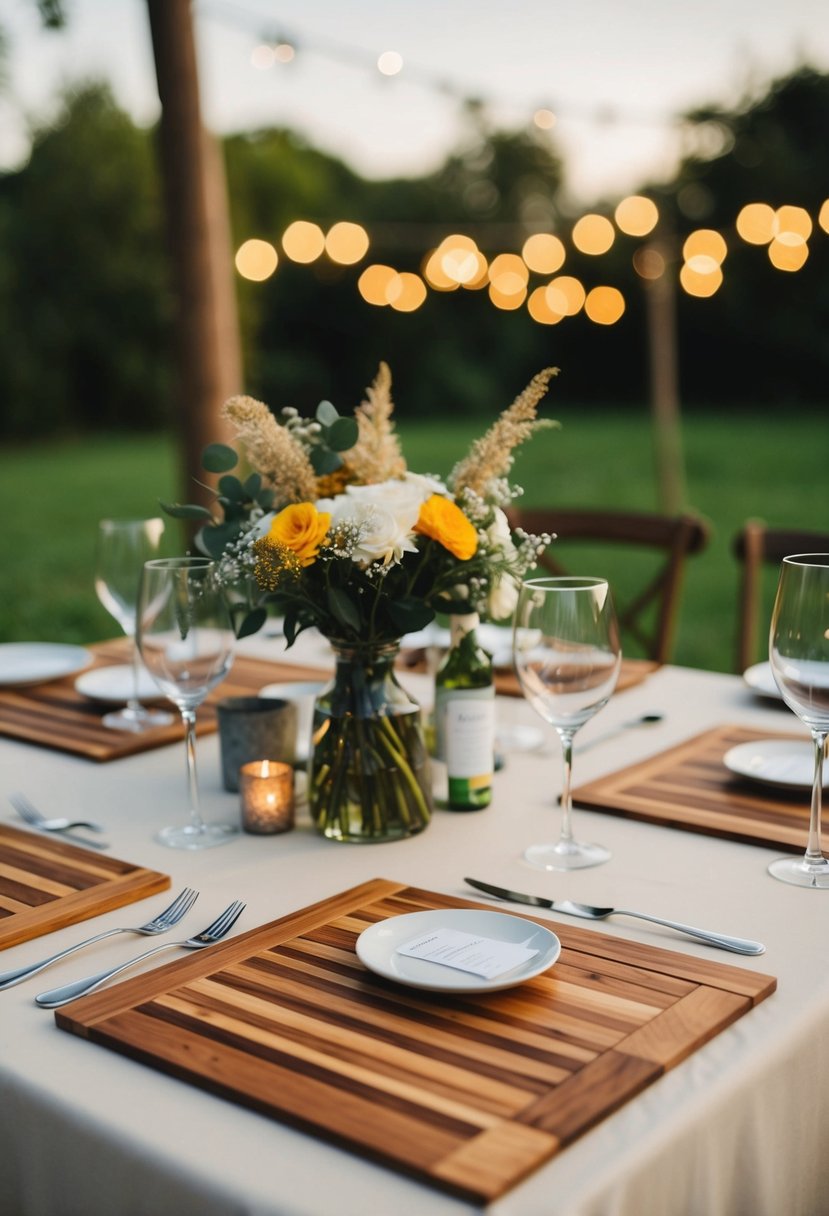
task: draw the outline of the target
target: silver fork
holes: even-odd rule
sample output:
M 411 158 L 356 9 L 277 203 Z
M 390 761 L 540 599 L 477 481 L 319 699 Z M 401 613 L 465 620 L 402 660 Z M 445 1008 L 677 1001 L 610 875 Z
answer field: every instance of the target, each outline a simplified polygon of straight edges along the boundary
M 103 826 L 86 820 L 73 820 L 65 817 L 53 818 L 47 818 L 34 806 L 24 794 L 17 792 L 9 795 L 9 800 L 22 819 L 31 825 L 50 832 L 62 832 L 77 828 L 83 828 L 98 832 L 104 832 Z
M 95 990 L 115 976 L 156 954 L 167 949 L 201 949 L 216 943 L 227 934 L 245 907 L 244 903 L 235 900 L 222 914 L 200 933 L 182 941 L 162 944 L 115 967 L 52 990 L 41 993 L 34 999 L 41 1008 L 56 1008 Z
M 0 989 L 9 988 L 38 973 L 49 966 L 89 945 L 121 933 L 135 933 L 141 935 L 152 936 L 166 932 L 180 921 L 193 905 L 198 896 L 198 892 L 186 887 L 169 906 L 147 923 L 138 927 L 122 927 L 110 929 L 83 940 L 61 951 L 32 964 L 0 973 Z

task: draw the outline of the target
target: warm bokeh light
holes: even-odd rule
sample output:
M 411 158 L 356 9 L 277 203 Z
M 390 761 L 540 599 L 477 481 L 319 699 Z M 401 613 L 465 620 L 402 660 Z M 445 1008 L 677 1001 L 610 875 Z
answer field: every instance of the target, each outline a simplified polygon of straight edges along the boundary
M 522 259 L 530 270 L 540 274 L 553 274 L 563 266 L 566 255 L 565 247 L 559 238 L 549 233 L 536 233 L 527 238 L 522 249 Z
M 791 244 L 777 236 L 768 246 L 768 256 L 773 266 L 777 269 L 792 272 L 799 270 L 807 260 L 809 252 L 808 246 L 802 238 L 797 244 Z
M 515 310 L 520 308 L 523 304 L 527 296 L 527 291 L 526 286 L 522 286 L 519 291 L 506 293 L 499 290 L 495 283 L 490 282 L 489 289 L 489 297 L 492 303 L 498 308 L 502 310 Z
M 476 268 L 475 272 L 471 278 L 465 279 L 461 286 L 467 290 L 478 290 L 487 286 L 489 279 L 489 267 L 486 258 L 479 250 L 475 250 L 472 255 L 475 259 L 476 263 Z
M 328 255 L 332 260 L 340 264 L 351 265 L 361 260 L 367 253 L 369 246 L 369 238 L 367 233 L 361 225 L 345 221 L 340 221 L 331 227 L 325 237 L 325 248 Z
M 282 247 L 287 257 L 298 263 L 310 263 L 321 255 L 325 247 L 325 238 L 321 229 L 317 224 L 302 220 L 298 220 L 290 224 L 283 234 L 282 239 Z
M 427 292 L 425 284 L 419 275 L 409 272 L 401 272 L 392 279 L 388 285 L 386 291 L 387 302 L 397 311 L 408 312 L 414 311 L 422 305 L 426 298 Z
M 402 70 L 403 64 L 402 56 L 398 52 L 392 51 L 385 51 L 378 56 L 377 65 L 378 69 L 383 75 L 390 76 L 396 75 Z
M 823 203 L 820 209 L 818 220 L 819 225 L 825 232 L 829 233 L 829 198 L 823 202 Z
M 655 227 L 660 217 L 655 203 L 649 198 L 638 195 L 631 195 L 620 201 L 615 210 L 614 216 L 618 229 L 629 236 L 643 236 L 649 234 Z
M 430 287 L 438 291 L 450 291 L 457 290 L 459 283 L 447 275 L 442 266 L 443 249 L 439 247 L 428 255 L 423 264 L 422 269 L 423 275 Z
M 634 252 L 632 261 L 635 272 L 642 278 L 649 281 L 653 281 L 661 278 L 665 271 L 665 259 L 658 249 L 651 246 L 642 246 Z
M 588 293 L 584 305 L 585 313 L 593 323 L 604 325 L 612 325 L 619 321 L 625 310 L 625 303 L 623 295 L 617 288 L 610 286 L 597 286 Z
M 361 295 L 366 302 L 378 306 L 384 306 L 389 303 L 388 292 L 394 281 L 400 277 L 392 267 L 382 264 L 372 264 L 365 269 L 360 276 L 357 286 Z
M 282 42 L 275 46 L 273 50 L 274 58 L 281 63 L 289 63 L 295 58 L 295 49 L 290 43 Z
M 506 297 L 521 296 L 521 303 L 525 297 L 528 279 L 528 269 L 523 259 L 515 254 L 499 254 L 490 263 L 488 272 L 491 285 L 497 294 Z
M 692 269 L 704 274 L 708 274 L 721 265 L 727 254 L 727 245 L 720 233 L 711 229 L 698 229 L 690 234 L 683 245 L 683 256 L 686 262 L 693 263 Z
M 774 230 L 775 216 L 774 208 L 765 203 L 749 203 L 742 208 L 737 217 L 736 226 L 739 236 L 748 243 L 758 245 L 768 244 L 775 234 Z
M 611 221 L 605 217 L 594 213 L 590 213 L 580 218 L 574 226 L 571 234 L 573 243 L 582 253 L 595 256 L 607 252 L 611 247 L 615 238 L 615 232 Z
M 681 267 L 679 278 L 681 285 L 688 295 L 702 298 L 712 296 L 721 286 L 723 279 L 723 275 L 719 266 L 715 266 L 714 271 L 709 273 L 700 273 L 687 263 Z
M 445 239 L 439 249 L 441 269 L 448 279 L 458 285 L 469 285 L 479 277 L 481 256 L 474 241 L 467 237 L 453 236 Z
M 563 314 L 552 311 L 547 300 L 546 287 L 538 287 L 530 294 L 527 304 L 528 311 L 533 319 L 538 323 L 550 325 L 559 323 L 563 318 Z
M 787 245 L 795 246 L 804 244 L 812 234 L 813 226 L 811 218 L 806 210 L 798 206 L 784 205 L 779 208 L 775 215 L 774 234 L 777 240 Z
M 546 302 L 551 311 L 566 316 L 576 315 L 582 309 L 585 299 L 585 289 L 579 280 L 571 276 L 558 276 L 552 280 L 545 289 Z
M 533 121 L 536 127 L 542 130 L 549 130 L 553 128 L 556 122 L 556 116 L 554 112 L 547 108 L 543 107 L 536 110 L 533 116 Z
M 273 47 L 264 43 L 256 46 L 251 53 L 251 65 L 259 70 L 266 70 L 273 66 L 275 55 Z
M 243 278 L 253 281 L 263 281 L 269 278 L 275 271 L 278 263 L 278 254 L 273 245 L 263 240 L 257 239 L 249 239 L 240 246 L 235 255 L 235 263 L 237 271 Z

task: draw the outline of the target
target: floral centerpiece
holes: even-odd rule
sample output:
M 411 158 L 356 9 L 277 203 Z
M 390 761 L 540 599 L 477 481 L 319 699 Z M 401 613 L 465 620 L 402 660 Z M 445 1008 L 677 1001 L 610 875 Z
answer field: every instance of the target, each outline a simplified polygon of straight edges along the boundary
M 539 429 L 556 424 L 537 418 L 537 408 L 556 369 L 544 369 L 474 444 L 447 479 L 408 470 L 394 425 L 390 370 L 384 363 L 352 417 L 341 416 L 330 402 L 321 402 L 312 421 L 287 407 L 278 419 L 265 404 L 245 395 L 230 398 L 222 414 L 233 426 L 250 470 L 244 481 L 230 472 L 240 460 L 233 447 L 212 443 L 202 456 L 206 470 L 219 474 L 217 501 L 221 517 L 203 507 L 163 504 L 170 515 L 203 521 L 195 543 L 217 562 L 221 579 L 233 593 L 236 631 L 240 638 L 261 628 L 271 604 L 281 613 L 288 646 L 306 628 L 315 627 L 333 644 L 338 674 L 317 702 L 309 777 L 310 810 L 320 831 L 342 840 L 391 839 L 423 829 L 431 814 L 428 766 L 417 709 L 393 678 L 393 661 L 401 636 L 424 627 L 439 613 L 475 612 L 492 621 L 511 615 L 519 582 L 549 539 L 511 531 L 504 509 L 521 490 L 508 481 L 516 448 Z

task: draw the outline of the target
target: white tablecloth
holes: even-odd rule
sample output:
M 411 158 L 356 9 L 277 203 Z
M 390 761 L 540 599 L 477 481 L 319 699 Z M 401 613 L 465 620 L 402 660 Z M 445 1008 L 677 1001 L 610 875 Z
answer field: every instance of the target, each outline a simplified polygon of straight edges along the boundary
M 602 931 L 773 974 L 779 981 L 777 992 L 490 1207 L 497 1216 L 815 1216 L 829 1209 L 829 894 L 785 886 L 765 873 L 775 851 L 577 809 L 577 833 L 610 846 L 613 859 L 604 866 L 568 875 L 545 875 L 521 861 L 525 844 L 556 835 L 559 756 L 511 753 L 496 780 L 492 807 L 468 814 L 439 811 L 426 831 L 410 841 L 354 848 L 322 840 L 302 818 L 294 832 L 274 837 L 241 836 L 220 849 L 185 853 L 164 849 L 152 840 L 155 830 L 186 818 L 183 748 L 175 745 L 103 765 L 3 739 L 0 743 L 1 795 L 20 789 L 50 813 L 85 813 L 107 825 L 113 855 L 172 874 L 173 889 L 195 886 L 207 919 L 237 896 L 248 901 L 240 931 L 377 876 L 478 900 L 462 881 L 466 873 L 507 886 L 597 903 L 624 905 L 764 941 L 768 952 L 757 959 L 722 953 L 640 921 L 605 921 Z M 128 957 L 127 938 L 120 936 L 0 995 L 0 1211 L 9 1216 L 331 1216 L 470 1213 L 470 1205 L 56 1029 L 52 1014 L 34 1007 L 34 993 Z M 581 733 L 584 740 L 644 711 L 664 712 L 662 723 L 628 731 L 575 759 L 577 785 L 719 723 L 742 723 L 776 731 L 802 729 L 789 712 L 754 697 L 739 678 L 667 667 L 619 696 Z M 205 818 L 238 819 L 238 799 L 221 788 L 218 738 L 199 740 L 199 765 Z M 0 969 L 32 961 L 94 931 L 88 921 L 2 952 Z M 139 923 L 166 903 L 164 895 L 97 918 L 94 929 Z M 538 724 L 530 708 L 518 699 L 498 701 L 499 721 Z M 245 647 L 281 656 L 282 643 L 252 640 Z M 429 699 L 428 680 L 405 678 L 421 702 Z M 296 660 L 315 658 L 311 644 L 297 650 Z M 4 798 L 0 820 L 18 822 Z

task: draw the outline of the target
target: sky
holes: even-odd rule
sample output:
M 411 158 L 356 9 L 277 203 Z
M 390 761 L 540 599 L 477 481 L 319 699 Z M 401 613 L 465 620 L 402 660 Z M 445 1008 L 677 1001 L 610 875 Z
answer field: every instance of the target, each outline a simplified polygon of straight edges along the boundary
M 400 0 L 192 0 L 205 123 L 221 134 L 270 126 L 292 126 L 319 148 L 338 155 L 366 177 L 417 176 L 436 168 L 462 139 L 461 98 L 482 98 L 495 125 L 514 130 L 530 123 L 540 107 L 557 116 L 548 137 L 564 160 L 568 195 L 579 203 L 618 198 L 644 183 L 669 178 L 685 145 L 679 114 L 708 103 L 730 106 L 762 93 L 769 82 L 804 63 L 829 72 L 829 21 L 824 0 L 586 0 Z M 42 29 L 35 0 L 2 0 L 0 23 L 7 45 L 5 85 L 0 92 L 0 171 L 25 163 L 30 124 L 49 117 L 62 86 L 91 78 L 110 80 L 117 100 L 143 125 L 158 118 L 158 102 L 145 0 L 64 0 L 69 26 L 58 33 Z M 297 49 L 292 61 L 258 69 L 251 60 L 258 44 L 288 41 Z M 390 50 L 402 56 L 402 71 L 389 78 L 376 69 L 379 55 Z

